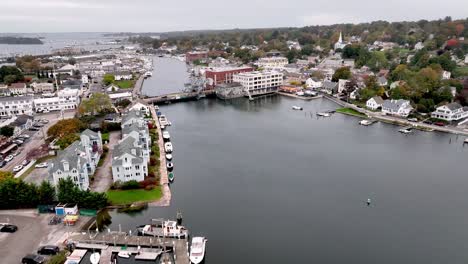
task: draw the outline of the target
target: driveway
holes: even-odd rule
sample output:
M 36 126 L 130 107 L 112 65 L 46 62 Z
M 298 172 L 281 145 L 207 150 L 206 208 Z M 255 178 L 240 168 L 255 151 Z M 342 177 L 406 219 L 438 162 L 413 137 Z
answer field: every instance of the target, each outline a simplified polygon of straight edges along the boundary
M 39 114 L 35 115 L 35 119 L 45 119 L 49 120 L 49 123 L 45 124 L 40 131 L 38 131 L 32 135 L 30 139 L 26 142 L 23 145 L 18 151 L 19 155 L 17 156 L 5 166 L 2 170 L 11 171 L 15 166 L 20 164 L 27 156 L 33 150 L 38 149 L 41 145 L 45 144 L 45 139 L 48 128 L 50 127 L 62 119 L 59 112 L 52 112 L 54 113 L 43 114 L 39 115 Z M 74 110 L 64 112 L 64 119 L 73 118 L 75 114 Z
M 46 168 L 36 168 L 24 178 L 24 181 L 28 183 L 33 183 L 37 185 L 39 185 L 45 180 L 49 181 L 52 185 L 53 184 L 53 180 L 52 177 L 49 176 L 48 169 Z
M 101 167 L 98 168 L 94 176 L 94 180 L 91 184 L 91 190 L 98 192 L 105 192 L 109 189 L 113 182 L 112 177 L 111 167 L 112 155 L 114 147 L 117 144 L 121 137 L 121 131 L 114 131 L 110 132 L 109 139 L 109 143 L 106 145 L 109 147 L 109 151 Z

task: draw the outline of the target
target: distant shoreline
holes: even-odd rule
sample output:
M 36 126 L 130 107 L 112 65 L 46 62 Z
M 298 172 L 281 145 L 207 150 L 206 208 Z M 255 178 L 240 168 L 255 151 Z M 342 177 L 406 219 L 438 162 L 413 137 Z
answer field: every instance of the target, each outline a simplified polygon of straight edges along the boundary
M 15 45 L 40 45 L 44 44 L 39 38 L 21 37 L 0 37 L 0 44 Z

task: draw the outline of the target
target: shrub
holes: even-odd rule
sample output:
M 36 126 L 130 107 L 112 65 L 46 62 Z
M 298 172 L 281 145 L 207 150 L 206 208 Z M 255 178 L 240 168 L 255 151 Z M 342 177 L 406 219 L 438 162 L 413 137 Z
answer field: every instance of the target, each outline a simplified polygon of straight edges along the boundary
M 121 189 L 122 185 L 122 182 L 121 181 L 117 181 L 113 183 L 110 188 L 113 190 Z
M 149 171 L 148 173 L 148 177 L 153 177 L 154 178 L 156 176 L 154 171 Z
M 135 180 L 131 180 L 131 181 L 126 182 L 122 184 L 121 189 L 124 190 L 139 189 L 140 187 L 139 183 Z
M 104 153 L 108 153 L 109 151 L 109 147 L 107 146 L 103 146 L 103 151 Z
M 149 191 L 153 189 L 154 189 L 155 186 L 153 185 L 149 185 L 145 187 L 145 190 Z
M 157 159 L 153 157 L 151 157 L 150 160 L 150 166 L 156 166 Z

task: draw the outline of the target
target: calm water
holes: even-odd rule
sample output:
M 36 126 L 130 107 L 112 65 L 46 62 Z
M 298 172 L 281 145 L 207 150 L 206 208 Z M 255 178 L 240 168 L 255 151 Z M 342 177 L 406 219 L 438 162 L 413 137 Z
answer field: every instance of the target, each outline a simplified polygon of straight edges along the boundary
M 400 134 L 395 126 L 378 123 L 369 127 L 358 126 L 358 119 L 337 114 L 325 119 L 310 118 L 310 112 L 333 109 L 336 105 L 324 99 L 308 102 L 277 96 L 250 102 L 243 99 L 229 103 L 212 99 L 162 106 L 161 110 L 173 124 L 170 130 L 174 147 L 174 159 L 176 180 L 172 186 L 172 206 L 168 208 L 153 208 L 133 216 L 113 213 L 112 228 L 134 229 L 136 225 L 147 223 L 149 219 L 161 217 L 174 218 L 178 209 L 184 213 L 184 224 L 188 226 L 194 235 L 208 236 L 207 263 L 433 263 L 464 263 L 468 257 L 468 230 L 466 226 L 468 218 L 468 176 L 466 172 L 468 149 L 461 146 L 464 138 L 437 133 L 417 132 L 408 136 Z M 302 105 L 305 111 L 290 111 L 291 105 Z M 369 196 L 374 202 L 370 208 L 364 204 Z
M 185 83 L 189 82 L 189 73 L 187 72 L 187 68 L 184 62 L 171 58 L 162 58 L 155 56 L 153 59 L 153 77 L 146 79 L 143 87 L 142 92 L 145 95 L 154 96 L 171 93 L 179 92 L 183 90 Z

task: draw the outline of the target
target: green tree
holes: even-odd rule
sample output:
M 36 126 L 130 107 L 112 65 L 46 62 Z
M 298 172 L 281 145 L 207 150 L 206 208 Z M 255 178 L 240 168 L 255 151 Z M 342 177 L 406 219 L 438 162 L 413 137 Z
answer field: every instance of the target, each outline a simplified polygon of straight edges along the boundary
M 93 115 L 107 111 L 110 109 L 112 109 L 113 105 L 111 100 L 107 94 L 101 93 L 94 93 L 91 98 L 88 99 L 84 99 L 80 105 L 79 109 L 79 113 L 82 114 L 87 114 L 89 113 Z
M 345 79 L 347 80 L 351 78 L 351 72 L 349 67 L 341 67 L 336 70 L 332 77 L 332 81 L 334 82 L 338 82 L 339 79 Z
M 38 203 L 44 205 L 51 204 L 55 201 L 56 195 L 54 186 L 53 186 L 47 181 L 43 181 L 39 187 L 38 190 Z
M 14 132 L 14 127 L 10 126 L 5 126 L 0 128 L 0 135 L 7 137 L 9 137 L 13 136 Z
M 115 82 L 115 76 L 112 74 L 105 74 L 103 77 L 103 82 L 105 85 L 109 85 Z
M 374 51 L 373 53 L 372 51 L 370 58 L 367 62 L 366 65 L 373 71 L 377 71 L 388 66 L 388 61 L 384 52 L 380 51 Z
M 9 85 L 17 81 L 17 76 L 13 75 L 8 75 L 6 76 L 5 76 L 3 80 L 4 82 L 5 83 Z

